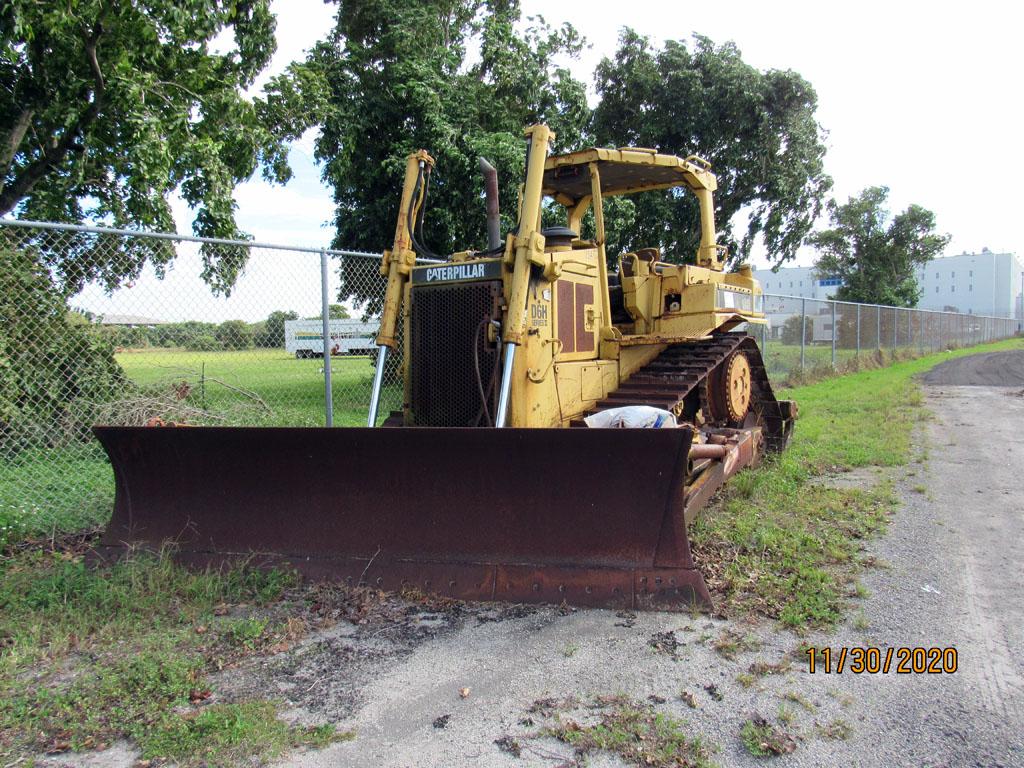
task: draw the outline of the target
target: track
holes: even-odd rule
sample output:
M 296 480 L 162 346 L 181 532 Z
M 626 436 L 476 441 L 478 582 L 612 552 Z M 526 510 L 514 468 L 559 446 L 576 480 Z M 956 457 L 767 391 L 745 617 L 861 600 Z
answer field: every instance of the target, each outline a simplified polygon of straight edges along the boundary
M 673 411 L 681 421 L 695 422 L 699 410 L 705 423 L 714 426 L 762 426 L 769 450 L 783 450 L 791 434 L 795 407 L 790 401 L 779 401 L 772 390 L 759 349 L 754 339 L 744 333 L 717 333 L 707 339 L 671 345 L 653 360 L 635 373 L 605 399 L 598 402 L 586 415 L 609 409 L 637 405 L 646 405 Z M 727 418 L 714 418 L 710 391 L 716 376 L 732 355 L 739 352 L 743 353 L 749 362 L 751 377 L 751 410 L 743 424 L 730 423 Z M 583 426 L 584 422 L 578 419 L 572 426 Z

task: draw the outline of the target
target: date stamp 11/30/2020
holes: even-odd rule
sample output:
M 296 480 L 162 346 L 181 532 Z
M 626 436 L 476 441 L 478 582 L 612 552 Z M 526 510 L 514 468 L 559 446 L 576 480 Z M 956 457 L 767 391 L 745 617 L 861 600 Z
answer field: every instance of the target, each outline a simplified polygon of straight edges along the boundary
M 845 647 L 836 648 L 807 647 L 808 673 L 840 674 L 844 672 L 855 674 L 951 674 L 957 672 L 958 656 L 956 647 L 894 647 L 882 648 L 869 646 L 865 647 Z

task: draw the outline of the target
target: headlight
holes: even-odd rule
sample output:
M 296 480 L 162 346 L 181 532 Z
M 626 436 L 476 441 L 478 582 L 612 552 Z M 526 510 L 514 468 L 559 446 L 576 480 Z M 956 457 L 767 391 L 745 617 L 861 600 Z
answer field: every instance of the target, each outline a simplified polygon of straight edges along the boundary
M 721 309 L 733 309 L 738 311 L 751 313 L 755 311 L 755 304 L 753 294 L 739 291 L 724 287 L 718 286 L 716 292 L 716 308 Z M 756 310 L 761 312 L 762 296 L 758 295 L 758 302 L 759 308 Z

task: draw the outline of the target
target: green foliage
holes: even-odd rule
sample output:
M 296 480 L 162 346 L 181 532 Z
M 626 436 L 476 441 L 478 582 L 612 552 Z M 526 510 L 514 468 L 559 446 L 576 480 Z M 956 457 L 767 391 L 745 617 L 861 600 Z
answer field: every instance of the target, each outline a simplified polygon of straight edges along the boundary
M 498 168 L 504 232 L 514 225 L 515 200 L 524 167 L 523 126 L 546 121 L 558 135 L 557 146 L 578 148 L 587 116 L 585 87 L 558 64 L 560 58 L 577 54 L 582 43 L 571 25 L 553 29 L 534 19 L 522 34 L 515 29 L 522 21 L 517 0 L 376 0 L 372 2 L 340 4 L 335 30 L 312 50 L 307 60 L 271 83 L 269 99 L 280 114 L 322 121 L 315 156 L 324 163 L 324 179 L 333 189 L 337 205 L 335 245 L 378 252 L 391 244 L 407 154 L 424 147 L 438 160 L 430 185 L 430 203 L 423 234 L 426 247 L 440 254 L 486 245 L 483 185 L 476 159 L 484 155 Z M 367 298 L 359 278 L 376 273 L 376 264 L 347 258 L 343 263 L 341 297 Z M 470 64 L 467 49 L 478 48 L 480 59 Z
M 242 93 L 271 59 L 276 23 L 267 0 L 144 0 L 112 3 L 105 0 L 73 0 L 60 4 L 7 0 L 0 13 L 0 215 L 14 212 L 25 218 L 76 222 L 98 218 L 116 226 L 175 231 L 168 196 L 176 190 L 197 212 L 194 228 L 198 235 L 240 237 L 234 218 L 233 188 L 261 168 L 266 179 L 283 182 L 290 176 L 284 139 L 294 137 L 282 112 L 266 102 L 248 100 Z M 89 238 L 68 235 L 75 247 L 46 250 L 47 263 L 71 288 L 96 277 L 112 285 L 138 275 L 147 258 L 161 268 L 175 256 L 169 244 L 134 243 L 122 248 L 90 248 Z M 248 256 L 246 249 L 218 248 L 204 253 L 204 276 L 216 289 L 229 289 Z M 227 44 L 229 51 L 212 53 Z
M 832 180 L 823 172 L 824 134 L 816 120 L 817 96 L 812 86 L 795 71 L 761 71 L 744 62 L 734 43 L 717 46 L 706 37 L 695 35 L 692 45 L 670 39 L 659 51 L 646 38 L 627 28 L 622 32 L 614 59 L 604 58 L 597 68 L 596 83 L 600 101 L 595 109 L 593 123 L 596 140 L 601 145 L 649 147 L 680 156 L 698 154 L 711 162 L 718 179 L 715 216 L 720 240 L 742 261 L 760 234 L 770 257 L 779 263 L 793 257 L 819 213 Z M 672 191 L 647 193 L 635 197 L 635 225 L 609 239 L 610 251 L 660 245 L 669 261 L 693 261 L 699 241 L 699 210 L 693 194 Z M 734 217 L 743 209 L 750 213 L 746 231 L 736 231 Z
M 221 665 L 216 656 L 234 643 L 233 631 L 246 619 L 217 627 L 217 607 L 227 603 L 264 605 L 280 600 L 285 588 L 295 586 L 295 577 L 282 572 L 235 569 L 220 573 L 194 573 L 174 565 L 168 557 L 138 556 L 104 569 L 87 567 L 62 555 L 28 551 L 3 560 L 0 584 L 0 640 L 5 651 L 0 657 L 0 759 L 48 751 L 85 750 L 126 738 L 136 743 L 145 758 L 165 758 L 183 766 L 263 763 L 293 746 L 320 746 L 352 734 L 335 734 L 333 727 L 301 728 L 282 722 L 270 702 L 252 701 L 197 707 L 210 693 L 206 672 Z M 240 653 L 251 652 L 244 644 L 252 630 L 242 632 Z M 265 627 L 265 620 L 249 620 L 252 626 Z M 30 687 L 19 682 L 29 676 L 34 682 Z
M 339 319 L 349 319 L 350 315 L 346 307 L 340 304 L 333 303 L 328 306 L 328 316 L 330 320 Z M 308 319 L 313 319 L 317 320 L 322 319 L 322 312 Z
M 915 270 L 939 255 L 949 242 L 951 236 L 935 233 L 935 214 L 920 206 L 914 205 L 892 218 L 886 206 L 889 191 L 887 187 L 869 187 L 840 206 L 835 200 L 829 201 L 828 208 L 832 228 L 812 235 L 807 241 L 821 251 L 816 266 L 818 273 L 840 278 L 843 282 L 835 295 L 837 300 L 910 307 L 916 306 L 920 296 L 920 288 L 915 277 Z
M 215 351 L 224 349 L 223 343 L 210 334 L 202 334 L 193 338 L 186 342 L 185 348 L 191 351 Z
M 222 349 L 233 350 L 250 349 L 253 345 L 253 331 L 250 325 L 241 320 L 228 320 L 220 324 L 215 332 L 214 337 Z
M 94 405 L 115 397 L 123 388 L 125 379 L 114 358 L 112 345 L 79 317 L 68 313 L 62 297 L 30 251 L 0 245 L 0 447 L 5 455 L 28 446 L 51 446 L 87 437 Z
M 275 311 L 270 313 L 264 323 L 262 332 L 254 332 L 254 342 L 257 347 L 266 348 L 283 348 L 285 344 L 285 321 L 298 319 L 298 314 L 292 311 Z M 339 305 L 331 305 L 332 309 Z
M 630 764 L 668 768 L 678 766 L 693 768 L 711 768 L 711 754 L 718 750 L 695 736 L 688 736 L 686 722 L 623 697 L 610 711 L 600 712 L 600 722 L 590 725 L 582 725 L 572 720 L 559 721 L 556 726 L 546 728 L 542 733 L 572 746 L 578 755 L 586 756 L 596 752 L 609 753 Z
M 812 324 L 809 319 L 806 323 L 801 315 L 794 315 L 787 318 L 784 322 L 781 331 L 781 340 L 783 344 L 792 345 L 799 345 L 801 342 L 801 335 L 803 331 L 804 343 L 810 343 L 812 339 Z

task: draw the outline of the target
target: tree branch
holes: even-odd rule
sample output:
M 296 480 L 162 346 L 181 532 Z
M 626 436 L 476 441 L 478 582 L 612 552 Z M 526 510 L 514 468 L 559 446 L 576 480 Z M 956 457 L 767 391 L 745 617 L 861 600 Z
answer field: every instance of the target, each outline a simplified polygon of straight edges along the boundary
M 9 187 L 4 187 L 0 193 L 0 215 L 8 214 L 27 193 L 54 167 L 62 161 L 74 145 L 77 138 L 99 115 L 105 90 L 105 81 L 97 58 L 97 45 L 104 31 L 101 17 L 85 39 L 85 53 L 94 81 L 91 101 L 86 109 L 79 115 L 74 124 L 70 127 L 59 138 L 53 138 L 38 157 L 20 172 Z
M 4 142 L 2 153 L 0 157 L 0 193 L 3 189 L 6 175 L 12 161 L 30 125 L 34 111 L 30 108 L 24 108 L 16 119 Z

